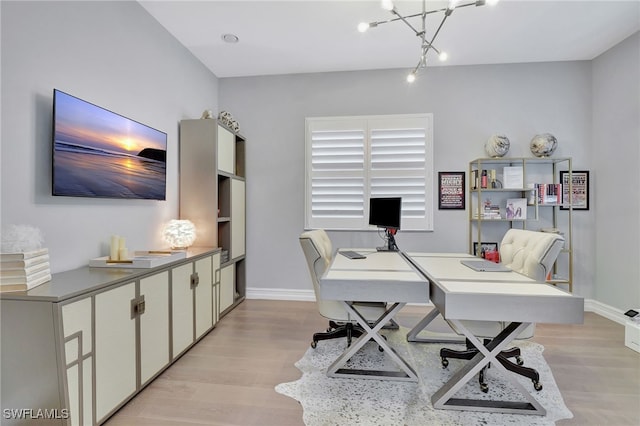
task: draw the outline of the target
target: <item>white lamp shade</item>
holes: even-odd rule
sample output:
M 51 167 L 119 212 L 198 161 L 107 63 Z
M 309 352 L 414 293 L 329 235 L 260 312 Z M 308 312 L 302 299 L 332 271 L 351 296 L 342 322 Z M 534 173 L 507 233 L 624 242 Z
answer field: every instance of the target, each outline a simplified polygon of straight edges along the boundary
M 163 238 L 170 244 L 171 248 L 178 249 L 184 249 L 190 246 L 195 242 L 196 236 L 196 231 L 195 226 L 190 220 L 170 220 L 165 226 L 163 230 Z

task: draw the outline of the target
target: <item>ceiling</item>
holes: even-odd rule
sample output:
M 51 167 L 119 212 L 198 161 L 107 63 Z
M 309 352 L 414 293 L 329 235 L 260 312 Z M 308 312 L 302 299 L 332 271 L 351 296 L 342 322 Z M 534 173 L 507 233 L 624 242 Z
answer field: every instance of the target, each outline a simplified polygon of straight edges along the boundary
M 399 68 L 412 69 L 419 61 L 420 41 L 408 27 L 400 22 L 387 23 L 362 34 L 357 29 L 358 23 L 392 19 L 391 13 L 382 9 L 379 0 L 333 1 L 329 0 L 251 1 L 238 0 L 232 1 L 205 0 L 195 1 L 139 0 L 140 4 L 219 78 L 264 75 Z M 450 59 L 444 64 L 434 55 L 429 58 L 428 66 L 512 63 L 576 60 L 591 60 L 640 29 L 640 0 L 613 1 L 573 0 L 547 1 L 501 0 L 496 6 L 470 6 L 455 10 L 443 27 L 434 43 L 435 47 L 448 53 Z M 394 1 L 398 11 L 404 15 L 422 12 L 422 1 Z M 427 20 L 428 39 L 440 21 L 443 14 L 431 14 Z M 447 2 L 428 0 L 427 10 L 446 7 Z M 240 40 L 234 44 L 225 43 L 221 37 L 227 33 L 235 34 Z M 420 29 L 420 19 L 410 21 Z

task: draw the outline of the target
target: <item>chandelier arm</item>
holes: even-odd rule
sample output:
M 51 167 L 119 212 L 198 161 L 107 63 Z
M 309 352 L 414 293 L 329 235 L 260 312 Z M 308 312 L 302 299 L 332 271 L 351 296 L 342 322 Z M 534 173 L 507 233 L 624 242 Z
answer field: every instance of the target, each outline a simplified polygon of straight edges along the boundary
M 399 18 L 404 23 L 415 32 L 415 34 L 419 36 L 420 34 L 420 32 L 414 27 L 411 24 L 407 19 L 409 17 L 405 17 L 401 15 L 394 11 L 393 11 Z
M 430 41 L 428 44 L 427 48 L 424 52 L 425 55 L 431 47 L 432 48 L 438 53 L 440 52 L 433 46 L 433 43 L 439 32 L 443 26 L 445 22 L 449 15 L 445 15 Z

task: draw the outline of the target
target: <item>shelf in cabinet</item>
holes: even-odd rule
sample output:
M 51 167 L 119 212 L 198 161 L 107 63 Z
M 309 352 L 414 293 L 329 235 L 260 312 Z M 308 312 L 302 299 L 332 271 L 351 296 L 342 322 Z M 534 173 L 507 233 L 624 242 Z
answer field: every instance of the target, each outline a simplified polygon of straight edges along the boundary
M 530 192 L 536 190 L 532 188 L 475 188 L 470 190 L 470 191 L 475 193 L 476 192 Z
M 226 222 L 230 222 L 230 217 L 218 217 L 218 223 Z

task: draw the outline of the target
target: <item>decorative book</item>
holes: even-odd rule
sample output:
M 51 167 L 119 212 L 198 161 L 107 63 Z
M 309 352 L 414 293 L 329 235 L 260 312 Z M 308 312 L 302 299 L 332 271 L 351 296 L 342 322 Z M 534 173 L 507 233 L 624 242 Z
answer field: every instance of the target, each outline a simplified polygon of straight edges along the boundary
M 19 291 L 25 291 L 51 280 L 49 257 L 47 248 L 44 248 L 30 251 L 13 253 L 0 253 L 0 292 Z
M 181 259 L 186 258 L 186 251 L 136 251 L 131 259 L 125 260 L 111 261 L 108 255 L 90 260 L 89 265 L 91 267 L 122 268 L 152 268 Z
M 517 199 L 508 199 L 506 203 L 506 219 L 519 220 L 525 220 L 527 217 L 527 198 L 519 198 Z
M 523 175 L 523 167 L 519 166 L 514 166 L 512 167 L 504 167 L 503 172 L 503 188 L 508 189 L 519 189 L 523 188 L 524 184 Z

